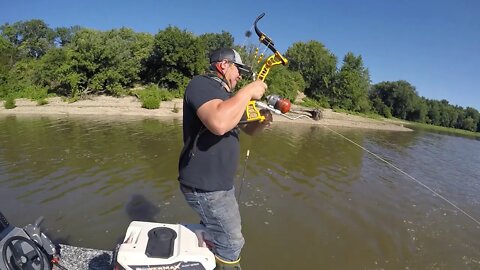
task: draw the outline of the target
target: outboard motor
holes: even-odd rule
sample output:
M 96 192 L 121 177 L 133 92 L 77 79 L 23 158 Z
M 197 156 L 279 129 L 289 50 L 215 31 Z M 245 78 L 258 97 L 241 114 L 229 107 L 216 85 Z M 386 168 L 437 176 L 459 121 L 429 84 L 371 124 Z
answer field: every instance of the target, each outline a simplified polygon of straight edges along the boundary
M 0 269 L 5 270 L 21 270 L 25 269 L 40 270 L 51 270 L 52 268 L 51 260 L 56 253 L 55 247 L 50 239 L 40 231 L 40 224 L 43 220 L 43 217 L 38 218 L 35 223 L 27 225 L 23 229 L 10 225 L 10 224 L 0 211 Z

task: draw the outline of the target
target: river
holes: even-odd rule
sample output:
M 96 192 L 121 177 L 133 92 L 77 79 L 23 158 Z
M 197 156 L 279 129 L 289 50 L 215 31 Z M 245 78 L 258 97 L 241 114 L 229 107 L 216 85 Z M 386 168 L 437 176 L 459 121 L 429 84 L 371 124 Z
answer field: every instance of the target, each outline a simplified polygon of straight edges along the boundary
M 239 165 L 236 187 L 242 193 L 239 197 L 246 243 L 242 256 L 242 269 L 480 269 L 480 141 L 475 139 L 419 130 L 412 132 L 394 132 L 315 126 L 300 124 L 274 123 L 271 129 L 256 137 L 241 136 L 243 156 L 250 149 L 243 182 L 244 156 Z M 170 223 L 196 223 L 199 219 L 187 205 L 178 189 L 177 174 L 177 161 L 181 146 L 181 121 L 148 118 L 49 116 L 1 116 L 0 121 L 0 211 L 14 224 L 22 226 L 32 222 L 39 216 L 46 217 L 42 226 L 56 242 L 78 246 L 111 250 L 121 241 L 131 219 Z M 379 159 L 365 150 L 370 151 L 383 159 Z

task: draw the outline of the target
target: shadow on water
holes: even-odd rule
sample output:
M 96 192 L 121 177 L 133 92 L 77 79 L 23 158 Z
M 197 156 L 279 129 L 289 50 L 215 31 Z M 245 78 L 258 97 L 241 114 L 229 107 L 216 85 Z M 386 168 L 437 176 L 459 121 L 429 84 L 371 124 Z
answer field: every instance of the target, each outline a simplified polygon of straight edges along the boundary
M 156 206 L 141 194 L 135 194 L 131 196 L 128 202 L 125 206 L 126 213 L 127 213 L 131 221 L 136 221 L 155 222 L 155 216 L 160 212 L 160 208 Z

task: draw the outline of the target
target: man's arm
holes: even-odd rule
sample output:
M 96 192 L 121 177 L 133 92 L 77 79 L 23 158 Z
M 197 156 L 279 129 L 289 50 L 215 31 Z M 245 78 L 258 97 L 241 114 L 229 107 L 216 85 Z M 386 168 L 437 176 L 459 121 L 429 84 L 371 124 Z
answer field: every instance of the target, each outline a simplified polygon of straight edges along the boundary
M 232 97 L 226 100 L 214 99 L 207 102 L 200 106 L 197 111 L 198 116 L 207 129 L 209 129 L 214 135 L 222 135 L 234 128 L 238 124 L 246 109 L 248 102 L 252 99 L 260 99 L 263 94 L 264 94 L 266 86 L 264 82 L 258 80 L 247 85 L 241 89 Z

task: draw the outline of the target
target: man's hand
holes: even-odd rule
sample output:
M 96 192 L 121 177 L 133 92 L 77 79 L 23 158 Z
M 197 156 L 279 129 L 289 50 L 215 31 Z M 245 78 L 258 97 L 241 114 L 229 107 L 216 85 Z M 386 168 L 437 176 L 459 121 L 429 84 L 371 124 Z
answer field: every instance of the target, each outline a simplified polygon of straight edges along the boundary
M 256 80 L 248 84 L 242 88 L 250 94 L 251 99 L 256 100 L 260 100 L 264 94 L 268 87 L 267 86 L 264 82 L 260 80 Z

